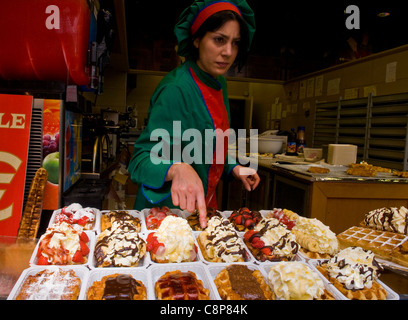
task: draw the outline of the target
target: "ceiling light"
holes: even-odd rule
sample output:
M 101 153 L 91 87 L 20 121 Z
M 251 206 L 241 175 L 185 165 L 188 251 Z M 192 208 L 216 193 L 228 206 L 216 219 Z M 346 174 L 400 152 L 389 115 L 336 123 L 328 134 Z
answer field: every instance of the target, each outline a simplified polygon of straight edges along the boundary
M 381 12 L 377 14 L 378 17 L 382 18 L 390 16 L 390 12 Z

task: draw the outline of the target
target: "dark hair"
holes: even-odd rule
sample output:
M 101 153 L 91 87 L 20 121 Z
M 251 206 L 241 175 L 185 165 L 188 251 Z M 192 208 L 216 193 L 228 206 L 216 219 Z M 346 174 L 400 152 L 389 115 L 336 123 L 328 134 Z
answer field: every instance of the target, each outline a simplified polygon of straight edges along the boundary
M 241 70 L 247 59 L 248 53 L 247 51 L 249 40 L 248 30 L 245 22 L 242 17 L 235 12 L 228 10 L 224 10 L 216 13 L 209 17 L 199 28 L 194 35 L 190 37 L 189 46 L 189 50 L 190 54 L 187 58 L 189 59 L 198 60 L 199 56 L 198 49 L 194 45 L 194 40 L 199 38 L 203 38 L 207 32 L 213 32 L 217 30 L 223 26 L 226 22 L 231 21 L 237 21 L 240 26 L 240 40 L 238 52 L 234 65 L 237 66 L 239 71 Z

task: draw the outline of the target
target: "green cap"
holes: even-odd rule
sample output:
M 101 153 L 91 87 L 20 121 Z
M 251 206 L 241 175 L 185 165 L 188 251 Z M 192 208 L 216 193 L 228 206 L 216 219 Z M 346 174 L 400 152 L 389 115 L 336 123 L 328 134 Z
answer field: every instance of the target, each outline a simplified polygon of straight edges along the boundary
M 241 15 L 247 26 L 249 39 L 247 51 L 249 51 L 256 28 L 255 23 L 254 13 L 245 0 L 232 0 L 226 1 L 204 0 L 195 0 L 192 5 L 184 10 L 180 16 L 174 30 L 178 43 L 178 54 L 181 56 L 186 57 L 190 54 L 189 49 L 188 42 L 190 38 L 206 19 L 214 13 L 225 10 L 231 10 L 236 12 Z

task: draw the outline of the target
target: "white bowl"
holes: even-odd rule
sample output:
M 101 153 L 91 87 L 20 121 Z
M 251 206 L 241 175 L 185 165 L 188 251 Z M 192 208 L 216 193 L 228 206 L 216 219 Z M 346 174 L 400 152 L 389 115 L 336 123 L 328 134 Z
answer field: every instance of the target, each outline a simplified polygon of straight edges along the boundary
M 272 153 L 274 154 L 281 153 L 282 149 L 283 141 L 282 139 L 276 139 L 268 137 L 258 137 L 258 152 L 261 153 Z
M 303 148 L 303 152 L 305 160 L 310 161 L 317 161 L 321 159 L 322 159 L 322 148 Z

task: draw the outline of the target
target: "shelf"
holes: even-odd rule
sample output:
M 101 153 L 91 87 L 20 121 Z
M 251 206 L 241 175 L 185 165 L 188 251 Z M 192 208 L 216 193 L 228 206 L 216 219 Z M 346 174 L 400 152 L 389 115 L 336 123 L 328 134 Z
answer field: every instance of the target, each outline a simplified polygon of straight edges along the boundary
M 408 171 L 407 149 L 408 111 L 408 93 L 375 97 L 371 95 L 365 99 L 340 100 L 336 102 L 324 103 L 316 102 L 314 127 L 313 134 L 313 147 L 322 147 L 323 145 L 340 143 L 343 144 L 353 144 L 358 146 L 358 161 L 366 161 L 369 163 L 394 169 Z

